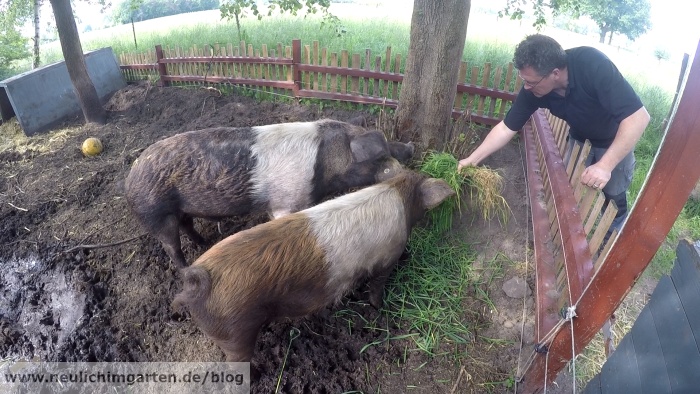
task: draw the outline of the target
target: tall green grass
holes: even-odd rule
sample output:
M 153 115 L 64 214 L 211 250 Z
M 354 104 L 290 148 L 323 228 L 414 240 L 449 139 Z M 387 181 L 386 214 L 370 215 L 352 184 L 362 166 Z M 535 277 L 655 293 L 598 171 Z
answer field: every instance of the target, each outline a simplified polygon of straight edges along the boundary
M 404 65 L 409 46 L 410 26 L 408 22 L 367 17 L 366 19 L 342 19 L 342 32 L 329 25 L 321 26 L 319 17 L 307 16 L 284 16 L 274 15 L 259 21 L 254 18 L 244 18 L 241 23 L 242 37 L 245 42 L 259 48 L 264 44 L 273 49 L 279 44 L 290 45 L 293 38 L 301 38 L 303 46 L 317 40 L 321 48 L 338 53 L 342 50 L 363 55 L 367 49 L 375 56 L 380 55 L 384 57 L 387 47 L 391 47 L 393 57 L 400 53 Z M 191 13 L 193 20 L 206 19 L 200 22 L 190 22 L 184 25 L 169 25 L 171 20 L 182 20 L 182 16 L 178 19 L 170 17 L 135 23 L 137 47 L 135 46 L 131 25 L 121 25 L 107 30 L 84 33 L 80 38 L 84 51 L 93 50 L 109 46 L 117 54 L 152 51 L 157 44 L 166 47 L 188 47 L 193 46 L 238 44 L 238 34 L 234 22 L 219 19 L 218 12 L 209 12 Z M 508 45 L 494 41 L 467 41 L 463 58 L 471 66 L 480 65 L 490 61 L 494 66 L 504 66 L 512 59 L 512 50 Z M 47 64 L 63 59 L 58 41 L 42 45 L 42 63 Z
M 630 208 L 636 200 L 648 174 L 664 137 L 674 94 L 641 78 L 631 78 L 630 82 L 640 97 L 651 117 L 649 125 L 635 148 L 636 168 L 629 192 L 629 200 Z M 680 214 L 665 241 L 659 249 L 646 270 L 645 274 L 657 279 L 671 272 L 675 258 L 675 250 L 680 237 L 691 237 L 696 238 L 700 233 L 700 219 L 698 215 L 700 211 L 692 208 L 697 204 L 690 200 Z

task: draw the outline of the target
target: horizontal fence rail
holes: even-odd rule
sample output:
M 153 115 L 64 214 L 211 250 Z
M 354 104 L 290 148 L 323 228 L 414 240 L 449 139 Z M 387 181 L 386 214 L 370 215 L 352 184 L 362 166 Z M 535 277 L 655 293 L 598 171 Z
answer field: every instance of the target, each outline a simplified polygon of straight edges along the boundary
M 320 47 L 318 41 L 302 46 L 301 40 L 295 39 L 290 47 L 280 44 L 270 49 L 264 44 L 259 50 L 246 43 L 186 48 L 163 48 L 157 45 L 154 51 L 138 54 L 121 54 L 120 59 L 120 69 L 128 82 L 157 78 L 162 86 L 179 85 L 233 85 L 260 89 L 265 92 L 282 94 L 298 98 L 313 98 L 379 105 L 397 108 L 403 77 L 404 60 L 401 54 L 393 54 L 390 46 L 382 56 L 373 56 L 369 48 L 362 54 L 352 54 L 345 50 L 336 53 Z M 460 63 L 459 76 L 452 114 L 455 119 L 467 112 L 472 121 L 493 126 L 502 120 L 522 85 L 512 65 L 492 69 L 491 63 L 469 67 L 466 61 Z
M 539 355 L 521 377 L 526 386 L 524 392 L 536 392 L 541 382 L 553 380 L 561 369 L 562 364 L 552 363 L 537 363 L 539 356 L 553 360 L 571 359 L 572 347 L 556 346 L 555 338 L 568 328 L 577 312 L 576 305 L 596 272 L 602 265 L 617 237 L 617 232 L 613 232 L 606 242 L 605 235 L 617 212 L 617 207 L 612 203 L 604 207 L 605 197 L 602 191 L 583 185 L 580 181 L 591 147 L 590 142 L 586 141 L 582 148 L 575 144 L 570 156 L 567 152 L 568 124 L 545 109 L 539 109 L 523 129 L 529 195 L 531 208 L 536 279 L 535 352 Z

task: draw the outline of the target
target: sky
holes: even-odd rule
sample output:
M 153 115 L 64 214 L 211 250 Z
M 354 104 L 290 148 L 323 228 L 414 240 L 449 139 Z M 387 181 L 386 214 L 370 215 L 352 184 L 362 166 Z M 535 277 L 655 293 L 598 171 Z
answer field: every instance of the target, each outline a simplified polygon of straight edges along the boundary
M 651 11 L 652 27 L 651 31 L 648 35 L 657 43 L 661 45 L 665 45 L 676 50 L 691 54 L 695 52 L 700 38 L 700 24 L 697 19 L 700 14 L 700 2 L 696 0 L 650 0 L 651 4 Z

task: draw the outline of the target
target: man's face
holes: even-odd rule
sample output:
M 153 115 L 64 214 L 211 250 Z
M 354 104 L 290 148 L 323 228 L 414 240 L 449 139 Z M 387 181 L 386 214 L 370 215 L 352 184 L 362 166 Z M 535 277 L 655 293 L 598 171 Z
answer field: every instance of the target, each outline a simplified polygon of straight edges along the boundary
M 553 77 L 557 69 L 551 71 L 545 75 L 539 75 L 531 66 L 527 66 L 520 70 L 519 71 L 519 75 L 523 82 L 523 85 L 526 90 L 530 90 L 536 97 L 541 97 L 551 92 L 554 88 L 554 78 Z

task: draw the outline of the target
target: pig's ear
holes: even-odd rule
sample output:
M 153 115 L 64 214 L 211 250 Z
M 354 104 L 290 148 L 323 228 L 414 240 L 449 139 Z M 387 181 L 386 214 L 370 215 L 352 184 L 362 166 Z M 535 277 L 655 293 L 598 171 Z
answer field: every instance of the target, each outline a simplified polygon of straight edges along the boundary
M 446 199 L 456 194 L 455 190 L 450 187 L 448 183 L 441 179 L 429 178 L 420 184 L 420 192 L 423 206 L 427 209 L 431 209 L 437 206 Z
M 350 143 L 350 148 L 355 162 L 363 162 L 367 160 L 374 160 L 383 158 L 389 155 L 386 141 L 381 133 L 377 132 L 369 132 L 367 133 L 353 137 Z
M 360 115 L 358 115 L 348 120 L 347 123 L 349 123 L 353 125 L 358 126 L 365 128 L 368 126 L 367 121 L 367 120 L 364 116 Z
M 404 143 L 397 141 L 388 141 L 388 146 L 391 156 L 398 160 L 404 164 L 408 164 L 412 158 L 415 150 L 414 142 Z

